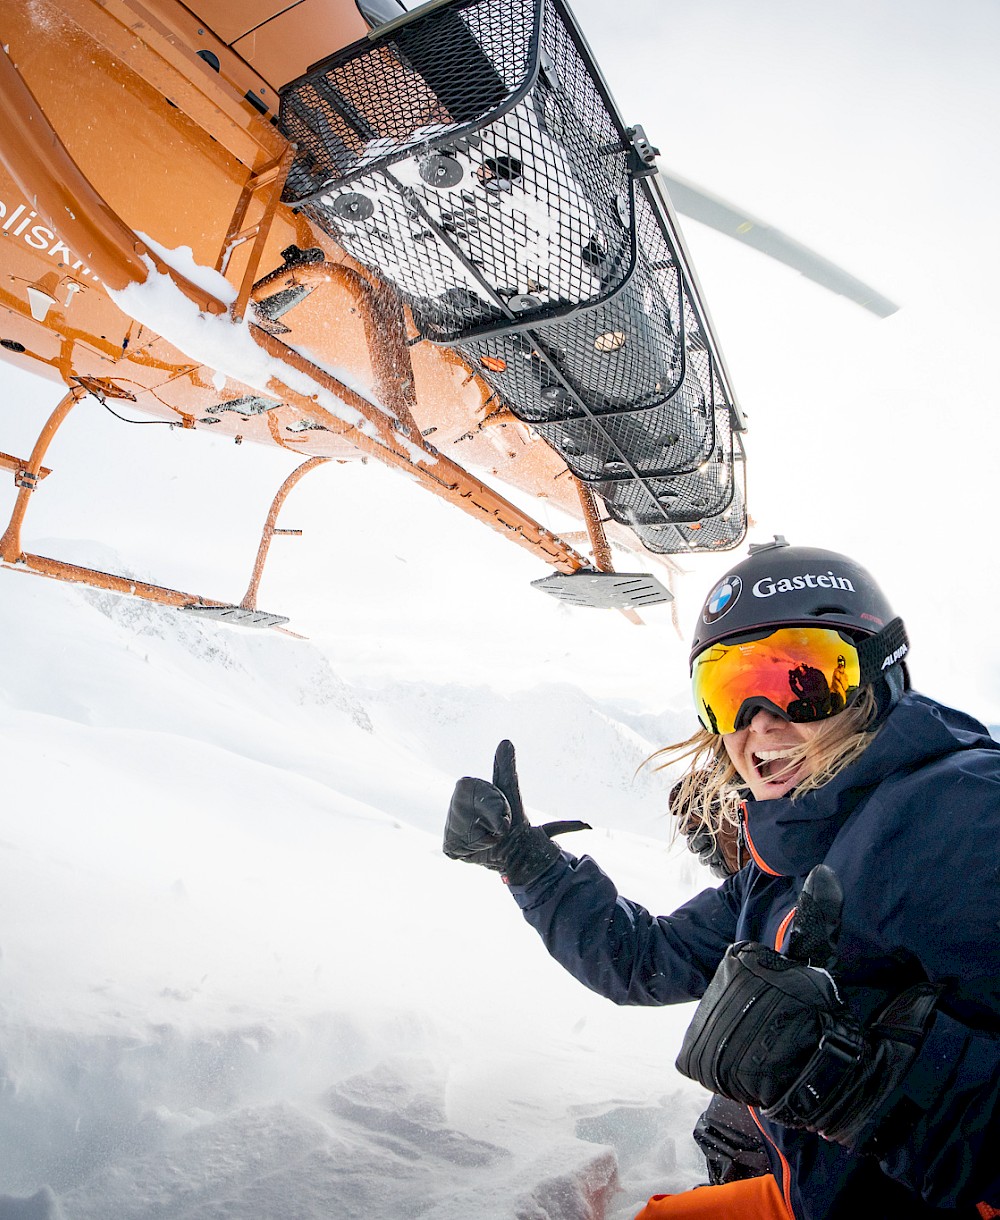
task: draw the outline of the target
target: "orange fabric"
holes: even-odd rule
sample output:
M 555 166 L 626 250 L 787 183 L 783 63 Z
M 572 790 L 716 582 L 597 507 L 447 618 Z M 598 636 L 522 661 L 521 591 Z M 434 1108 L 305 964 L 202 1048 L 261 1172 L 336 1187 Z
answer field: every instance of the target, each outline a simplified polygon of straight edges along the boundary
M 993 1220 L 993 1218 L 1000 1217 L 1000 1210 L 995 1208 L 990 1204 L 985 1202 L 981 1202 L 976 1206 L 983 1220 Z
M 723 1220 L 728 1217 L 740 1220 L 793 1220 L 794 1216 L 787 1207 L 777 1184 L 771 1173 L 759 1177 L 713 1186 L 703 1186 L 675 1195 L 654 1195 L 634 1220 Z
M 794 917 L 797 908 L 794 905 L 780 924 L 775 937 L 775 949 L 780 953 L 783 948 L 785 935 L 791 922 Z
M 749 1113 L 764 1138 L 774 1151 L 779 1159 L 782 1168 L 783 1196 L 785 1211 L 789 1216 L 793 1215 L 790 1196 L 791 1182 L 791 1171 L 785 1156 L 775 1144 L 764 1128 L 756 1112 L 753 1107 L 748 1107 Z
M 752 840 L 749 829 L 746 802 L 741 802 L 742 823 L 744 831 L 744 835 L 746 843 L 752 857 L 762 871 L 772 876 L 781 876 L 773 869 L 767 865 L 757 850 Z

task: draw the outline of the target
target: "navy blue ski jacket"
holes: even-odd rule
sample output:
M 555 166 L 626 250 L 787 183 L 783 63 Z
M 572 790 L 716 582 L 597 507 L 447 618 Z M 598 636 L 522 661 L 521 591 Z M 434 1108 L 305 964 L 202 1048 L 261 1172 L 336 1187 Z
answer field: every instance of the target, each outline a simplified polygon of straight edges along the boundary
M 622 896 L 593 860 L 564 853 L 536 882 L 511 892 L 552 955 L 583 984 L 619 1004 L 663 1005 L 700 998 L 729 944 L 748 939 L 780 948 L 787 943 L 801 884 L 820 861 L 838 873 L 845 895 L 836 977 L 845 1001 L 864 1019 L 909 985 L 924 980 L 947 985 L 927 1037 L 894 1102 L 892 1136 L 865 1155 L 756 1116 L 766 1136 L 772 1169 L 797 1220 L 835 1220 L 840 1217 L 1000 1216 L 1000 748 L 980 722 L 910 691 L 887 717 L 865 752 L 826 785 L 797 797 L 746 803 L 744 828 L 753 862 L 715 889 L 707 889 L 670 914 L 657 917 Z

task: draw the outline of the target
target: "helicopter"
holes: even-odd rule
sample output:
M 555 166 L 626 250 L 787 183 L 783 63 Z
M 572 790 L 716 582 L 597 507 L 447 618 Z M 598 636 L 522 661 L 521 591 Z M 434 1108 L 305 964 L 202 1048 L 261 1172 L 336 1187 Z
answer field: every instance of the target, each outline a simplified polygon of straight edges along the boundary
M 390 0 L 259 0 L 240 6 L 206 0 L 33 0 L 6 6 L 0 18 L 0 94 L 8 120 L 0 140 L 0 356 L 66 388 L 27 457 L 0 453 L 0 466 L 14 473 L 15 504 L 0 543 L 3 566 L 125 594 L 237 625 L 283 628 L 289 618 L 257 607 L 260 579 L 283 503 L 298 481 L 321 464 L 363 459 L 384 462 L 536 556 L 553 571 L 532 583 L 571 604 L 614 608 L 638 623 L 642 606 L 670 601 L 680 556 L 737 547 L 747 530 L 743 417 L 676 217 L 679 211 L 751 245 L 884 318 L 895 304 L 783 234 L 661 167 L 643 127 L 624 123 L 576 20 L 563 0 L 435 0 L 412 7 Z M 89 395 L 108 408 L 291 452 L 302 459 L 274 495 L 245 597 L 234 604 L 24 552 L 20 533 L 53 436 L 76 405 Z M 578 524 L 558 536 L 522 506 L 529 497 L 546 501 Z M 612 546 L 638 562 L 640 572 L 616 571 Z

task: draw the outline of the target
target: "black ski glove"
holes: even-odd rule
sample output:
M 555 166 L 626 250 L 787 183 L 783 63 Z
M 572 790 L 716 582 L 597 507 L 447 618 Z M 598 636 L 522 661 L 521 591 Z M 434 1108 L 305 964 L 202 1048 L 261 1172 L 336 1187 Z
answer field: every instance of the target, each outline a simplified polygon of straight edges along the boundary
M 680 794 L 684 784 L 684 780 L 675 782 L 668 796 L 668 810 L 680 820 L 681 830 L 687 840 L 688 849 L 716 876 L 723 879 L 739 871 L 745 862 L 741 829 L 715 817 L 718 826 L 714 834 L 709 829 L 702 816 L 681 804 Z M 711 812 L 717 813 L 718 797 Z M 706 777 L 710 774 L 707 770 L 700 774 Z
M 744 941 L 730 947 L 703 997 L 686 1034 L 677 1061 L 678 1070 L 716 1093 L 760 1108 L 766 1117 L 785 1126 L 809 1129 L 849 1148 L 864 1147 L 893 1106 L 895 1093 L 927 1033 L 941 988 L 926 983 L 913 986 L 888 1003 L 865 1028 L 843 1003 L 831 974 L 844 894 L 835 873 L 824 864 L 813 868 L 802 887 L 788 958 L 761 944 Z
M 700 862 L 709 868 L 713 875 L 725 879 L 738 870 L 731 866 L 723 845 L 722 832 L 718 832 L 715 838 L 704 824 L 684 829 L 687 840 L 688 849 L 697 856 Z M 726 837 L 735 841 L 735 834 Z
M 550 836 L 572 830 L 590 829 L 589 825 L 580 821 L 557 822 L 535 827 L 528 822 L 523 809 L 516 772 L 514 747 L 509 740 L 503 740 L 496 750 L 492 782 L 466 776 L 457 782 L 450 804 L 444 833 L 443 850 L 450 858 L 478 864 L 500 873 L 508 885 L 528 885 L 562 855 Z

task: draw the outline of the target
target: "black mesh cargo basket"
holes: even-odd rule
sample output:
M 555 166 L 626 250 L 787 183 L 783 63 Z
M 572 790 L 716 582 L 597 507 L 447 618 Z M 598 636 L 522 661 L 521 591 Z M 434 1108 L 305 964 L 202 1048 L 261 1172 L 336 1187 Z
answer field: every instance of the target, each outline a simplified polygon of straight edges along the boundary
M 656 167 L 639 129 L 625 128 L 563 0 L 452 0 L 428 6 L 324 60 L 282 91 L 279 125 L 298 150 L 284 196 L 357 259 L 397 287 L 422 338 L 455 346 L 494 389 L 496 397 L 558 452 L 572 472 L 602 496 L 611 517 L 630 526 L 652 551 L 692 550 L 671 532 L 672 526 L 725 517 L 736 497 L 732 445 L 733 407 L 716 367 L 711 340 L 667 214 L 647 180 Z
M 740 447 L 735 456 L 732 497 L 728 507 L 721 513 L 698 520 L 673 524 L 633 524 L 632 530 L 647 549 L 658 554 L 698 553 L 732 549 L 745 538 L 747 526 L 745 472 L 745 457 Z
M 620 290 L 637 269 L 628 136 L 615 121 L 565 22 L 549 0 L 455 0 L 413 17 L 403 27 L 344 49 L 283 90 L 279 123 L 298 151 L 285 194 L 363 263 L 379 267 L 409 301 L 423 336 L 453 342 L 480 330 L 593 305 Z

